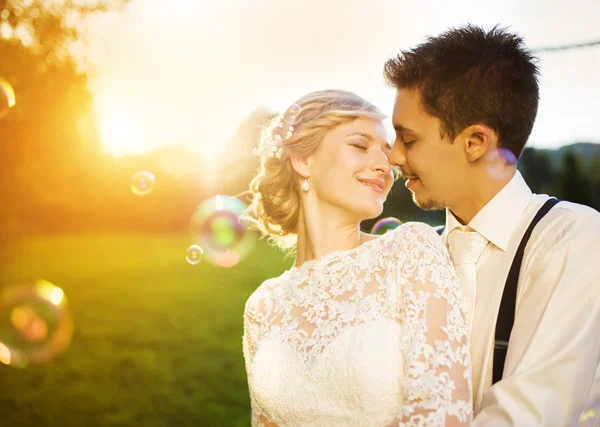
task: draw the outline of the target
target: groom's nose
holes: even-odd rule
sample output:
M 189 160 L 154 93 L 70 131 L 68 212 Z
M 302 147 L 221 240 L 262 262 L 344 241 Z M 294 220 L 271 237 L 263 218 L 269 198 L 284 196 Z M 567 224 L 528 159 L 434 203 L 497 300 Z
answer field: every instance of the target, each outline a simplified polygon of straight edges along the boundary
M 404 145 L 401 141 L 397 141 L 394 145 L 388 159 L 393 166 L 404 166 L 407 164 L 406 159 L 406 151 Z

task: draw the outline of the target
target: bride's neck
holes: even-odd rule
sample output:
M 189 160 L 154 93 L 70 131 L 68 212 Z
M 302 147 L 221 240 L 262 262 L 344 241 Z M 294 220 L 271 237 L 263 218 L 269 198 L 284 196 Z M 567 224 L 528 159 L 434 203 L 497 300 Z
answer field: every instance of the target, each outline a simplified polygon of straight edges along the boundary
M 334 251 L 353 249 L 368 239 L 368 235 L 361 232 L 359 223 L 346 223 L 342 220 L 324 212 L 312 212 L 308 215 L 301 209 L 299 213 L 298 222 L 297 244 L 296 259 L 294 265 L 298 266 L 306 262 L 323 256 Z

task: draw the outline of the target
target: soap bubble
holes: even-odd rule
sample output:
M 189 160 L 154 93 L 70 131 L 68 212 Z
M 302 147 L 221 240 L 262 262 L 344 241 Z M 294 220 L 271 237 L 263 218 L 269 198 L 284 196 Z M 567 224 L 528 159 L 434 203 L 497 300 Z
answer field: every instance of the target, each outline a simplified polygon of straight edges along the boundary
M 9 111 L 16 103 L 15 93 L 12 87 L 8 81 L 0 77 L 0 119 L 7 115 Z
M 283 116 L 283 120 L 289 125 L 294 125 L 298 123 L 300 119 L 300 114 L 302 110 L 300 106 L 296 104 L 291 104 L 288 108 L 284 113 Z
M 131 190 L 133 194 L 140 196 L 145 196 L 149 194 L 153 191 L 155 182 L 155 177 L 151 172 L 145 171 L 140 171 L 133 175 L 131 185 Z
M 192 265 L 196 265 L 200 263 L 202 259 L 204 253 L 201 247 L 197 245 L 191 245 L 187 250 L 186 255 L 186 259 L 188 263 Z
M 11 366 L 22 367 L 48 362 L 66 350 L 71 341 L 73 332 L 73 322 L 71 313 L 68 307 L 67 300 L 62 289 L 47 281 L 39 280 L 33 283 L 15 284 L 0 288 L 0 362 Z
M 499 148 L 492 151 L 485 157 L 485 159 L 487 170 L 491 177 L 500 180 L 506 179 L 512 176 L 513 168 L 510 166 L 515 166 L 517 162 L 516 156 L 509 150 L 505 148 Z
M 395 229 L 403 223 L 399 220 L 392 217 L 387 217 L 389 218 L 384 218 L 377 221 L 372 227 L 371 234 L 375 234 L 382 235 L 387 232 Z
M 203 249 L 206 260 L 216 265 L 224 267 L 232 267 L 249 254 L 256 242 L 258 236 L 254 230 L 249 230 L 245 221 L 239 217 L 246 210 L 246 206 L 241 200 L 230 196 L 218 195 L 206 200 L 202 203 L 193 216 L 191 224 L 194 242 Z

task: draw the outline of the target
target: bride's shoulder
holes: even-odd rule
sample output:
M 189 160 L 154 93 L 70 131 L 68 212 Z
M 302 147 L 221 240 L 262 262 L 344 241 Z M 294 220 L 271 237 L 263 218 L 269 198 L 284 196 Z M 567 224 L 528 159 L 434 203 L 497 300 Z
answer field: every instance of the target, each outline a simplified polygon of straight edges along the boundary
M 389 256 L 388 266 L 393 265 L 395 269 L 401 266 L 401 271 L 404 278 L 417 277 L 423 277 L 441 269 L 452 268 L 451 258 L 442 238 L 435 229 L 427 224 L 419 222 L 410 222 L 403 224 L 397 228 L 389 232 L 392 242 L 387 252 Z
M 387 240 L 391 241 L 394 246 L 403 245 L 407 245 L 412 246 L 416 245 L 435 246 L 443 245 L 441 237 L 435 229 L 426 223 L 418 222 L 406 222 L 395 229 L 387 233 L 390 235 Z
M 385 234 L 383 243 L 384 251 L 393 262 L 430 258 L 445 257 L 446 250 L 442 238 L 434 228 L 425 223 L 419 222 L 406 222 L 395 229 Z
M 269 304 L 269 300 L 272 299 L 274 292 L 285 280 L 285 273 L 277 277 L 267 279 L 260 284 L 252 293 L 248 298 L 245 305 L 246 309 L 246 312 L 260 310 L 258 311 L 263 311 L 265 307 Z

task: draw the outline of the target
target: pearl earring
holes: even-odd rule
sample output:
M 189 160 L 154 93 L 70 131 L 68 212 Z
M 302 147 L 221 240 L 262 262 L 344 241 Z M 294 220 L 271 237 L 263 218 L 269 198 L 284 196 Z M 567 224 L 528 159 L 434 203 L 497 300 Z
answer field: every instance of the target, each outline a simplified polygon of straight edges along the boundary
M 301 188 L 304 192 L 308 192 L 310 189 L 311 188 L 309 183 L 308 182 L 308 177 L 304 177 L 304 181 L 301 186 Z

